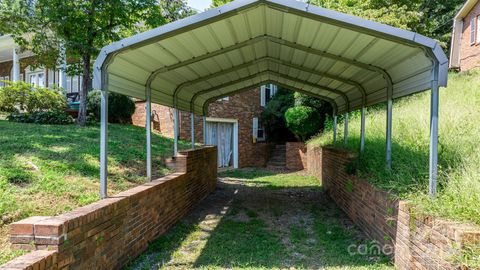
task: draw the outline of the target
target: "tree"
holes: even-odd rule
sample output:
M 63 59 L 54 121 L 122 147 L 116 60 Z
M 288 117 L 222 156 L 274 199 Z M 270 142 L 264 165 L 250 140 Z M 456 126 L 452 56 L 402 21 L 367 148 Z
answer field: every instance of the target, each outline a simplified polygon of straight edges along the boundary
M 74 1 L 56 0 L 2 0 L 0 7 L 0 31 L 11 34 L 15 40 L 23 49 L 32 51 L 36 56 L 36 64 L 51 68 L 58 66 L 62 60 L 59 56 L 60 48 L 64 47 L 70 59 L 78 60 L 68 69 L 69 74 L 82 74 L 82 88 L 80 92 L 80 108 L 77 122 L 82 126 L 86 124 L 87 94 L 91 87 L 91 76 L 92 60 L 103 46 L 139 31 L 154 27 L 190 14 L 184 0 L 164 0 L 159 3 L 155 0 L 78 0 Z
M 261 115 L 262 122 L 268 135 L 268 140 L 275 142 L 282 142 L 287 141 L 291 139 L 295 139 L 293 135 L 290 131 L 286 126 L 284 115 L 286 111 L 290 108 L 294 106 L 294 100 L 293 93 L 289 90 L 279 88 L 277 92 L 267 104 Z
M 233 0 L 213 0 L 212 3 L 212 7 L 218 7 L 223 5 L 232 1 Z
M 333 113 L 333 109 L 330 103 L 329 103 L 325 101 L 308 95 L 297 92 L 294 94 L 295 106 L 304 106 L 313 108 L 319 113 L 320 117 L 320 125 L 319 129 L 323 129 L 325 126 L 325 122 L 327 119 L 328 115 L 332 115 Z
M 320 115 L 315 109 L 311 107 L 301 106 L 296 106 L 289 109 L 285 112 L 285 118 L 287 126 L 300 141 L 304 142 L 317 133 L 320 127 Z
M 453 23 L 453 18 L 464 2 L 464 0 L 439 0 L 435 1 L 415 0 L 310 0 L 310 3 L 316 5 L 346 13 L 401 28 L 413 31 L 435 39 L 440 42 L 443 48 L 448 51 L 450 43 L 449 42 L 451 35 Z

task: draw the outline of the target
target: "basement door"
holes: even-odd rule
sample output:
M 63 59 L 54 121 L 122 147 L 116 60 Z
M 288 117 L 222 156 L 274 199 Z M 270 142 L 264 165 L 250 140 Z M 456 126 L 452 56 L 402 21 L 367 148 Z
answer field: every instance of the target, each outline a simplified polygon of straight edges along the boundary
M 234 138 L 234 123 L 222 122 L 206 122 L 206 145 L 216 145 L 218 149 L 218 167 L 228 167 L 233 165 Z

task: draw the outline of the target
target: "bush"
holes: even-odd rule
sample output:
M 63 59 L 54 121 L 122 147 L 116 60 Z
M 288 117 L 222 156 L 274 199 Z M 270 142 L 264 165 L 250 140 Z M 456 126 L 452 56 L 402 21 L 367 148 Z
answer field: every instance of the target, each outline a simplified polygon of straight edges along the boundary
M 287 126 L 292 132 L 300 141 L 304 142 L 314 135 L 319 131 L 321 124 L 321 119 L 320 115 L 317 110 L 311 107 L 301 106 L 297 106 L 287 110 L 285 113 L 285 118 Z
M 15 112 L 10 114 L 7 119 L 12 122 L 29 123 L 44 124 L 61 125 L 65 125 L 74 123 L 74 119 L 69 115 L 63 111 L 37 111 L 39 112 L 25 113 L 19 113 Z
M 31 112 L 48 111 L 59 111 L 65 109 L 67 105 L 66 99 L 62 91 L 55 89 L 51 89 L 36 87 L 22 81 L 16 82 L 5 81 L 6 85 L 0 89 L 0 111 L 11 112 L 15 112 L 19 111 L 31 113 Z
M 320 99 L 301 93 L 297 92 L 294 94 L 295 102 L 295 106 L 302 106 L 311 107 L 317 110 L 321 117 L 320 120 L 320 129 L 324 129 L 327 121 L 329 117 L 333 114 L 333 109 L 330 103 Z
M 108 102 L 108 107 L 109 123 L 131 123 L 131 118 L 135 110 L 135 105 L 134 101 L 130 98 L 126 96 L 119 94 L 113 93 L 109 93 Z M 101 97 L 101 90 L 95 90 L 90 92 L 88 96 L 87 109 L 88 113 L 93 113 L 98 122 L 100 119 Z

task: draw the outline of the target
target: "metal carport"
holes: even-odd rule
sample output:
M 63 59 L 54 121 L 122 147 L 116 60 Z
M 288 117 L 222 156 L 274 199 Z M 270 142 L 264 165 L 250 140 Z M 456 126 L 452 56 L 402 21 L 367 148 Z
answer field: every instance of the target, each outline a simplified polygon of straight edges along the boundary
M 94 65 L 94 89 L 102 89 L 101 158 L 101 196 L 106 198 L 107 164 L 107 101 L 109 91 L 147 100 L 147 118 L 149 117 L 150 103 L 153 102 L 196 114 L 205 116 L 208 104 L 216 99 L 269 82 L 318 97 L 330 102 L 335 109 L 335 124 L 337 115 L 362 109 L 361 148 L 363 152 L 365 127 L 364 107 L 387 101 L 386 146 L 386 165 L 391 166 L 392 109 L 394 99 L 431 89 L 430 195 L 434 197 L 436 190 L 438 143 L 438 88 L 447 84 L 448 60 L 437 42 L 421 35 L 326 9 L 291 0 L 238 0 L 223 6 L 207 11 L 110 44 L 102 49 Z M 147 119 L 147 177 L 151 180 L 150 123 Z M 345 141 L 348 133 L 348 116 L 345 122 Z M 175 112 L 175 124 L 178 125 L 178 116 Z

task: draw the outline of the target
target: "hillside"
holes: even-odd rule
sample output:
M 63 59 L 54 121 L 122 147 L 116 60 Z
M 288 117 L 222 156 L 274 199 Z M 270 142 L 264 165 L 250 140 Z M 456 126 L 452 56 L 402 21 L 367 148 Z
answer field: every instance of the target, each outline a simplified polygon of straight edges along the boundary
M 429 122 L 430 100 L 430 91 L 394 101 L 393 118 L 393 167 L 392 172 L 385 168 L 385 131 L 386 115 L 384 107 L 378 106 L 368 109 L 366 116 L 366 134 L 365 153 L 358 158 L 357 173 L 378 187 L 395 192 L 402 198 L 411 200 L 420 212 L 460 221 L 480 224 L 480 71 L 474 71 L 457 74 L 449 74 L 449 87 L 441 89 L 440 98 L 439 167 L 439 191 L 437 200 L 430 200 L 427 195 L 428 189 Z M 359 151 L 360 121 L 359 112 L 351 114 L 348 149 Z M 315 145 L 332 144 L 332 131 L 328 130 L 323 134 L 313 139 L 309 143 Z M 339 132 L 338 147 L 343 147 L 343 122 L 339 122 Z
M 0 120 L 0 254 L 0 265 L 22 252 L 15 252 L 9 248 L 8 239 L 8 224 L 30 216 L 56 215 L 93 202 L 99 200 L 99 135 L 100 131 L 98 127 L 91 127 L 81 128 L 75 125 L 57 126 L 13 123 Z M 128 125 L 109 125 L 109 194 L 114 194 L 145 182 L 145 129 Z M 162 162 L 162 158 L 172 154 L 173 148 L 173 140 L 154 134 L 152 138 L 153 172 L 154 176 L 160 176 L 169 172 Z M 180 142 L 179 147 L 184 149 L 189 147 L 188 143 Z

